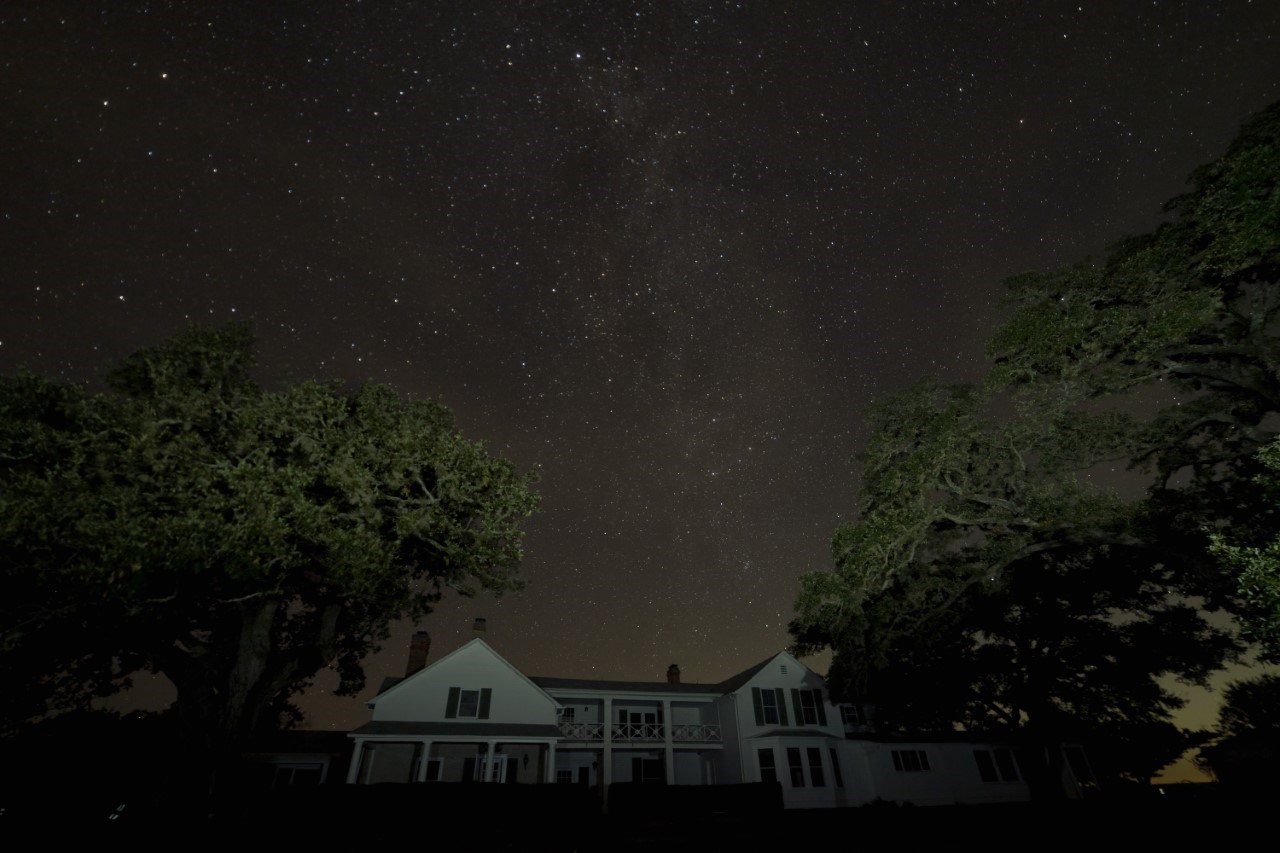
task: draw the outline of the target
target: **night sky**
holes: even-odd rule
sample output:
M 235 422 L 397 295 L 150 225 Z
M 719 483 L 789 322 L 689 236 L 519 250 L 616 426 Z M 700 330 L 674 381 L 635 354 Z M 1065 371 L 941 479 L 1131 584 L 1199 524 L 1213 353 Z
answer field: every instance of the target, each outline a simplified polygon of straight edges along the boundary
M 1280 97 L 1280 3 L 589 2 L 15 3 L 0 6 L 0 367 L 93 382 L 105 364 L 198 322 L 253 321 L 264 377 L 371 379 L 451 407 L 463 432 L 541 476 L 542 509 L 527 526 L 524 592 L 498 601 L 449 599 L 426 621 L 436 657 L 469 637 L 472 616 L 487 616 L 491 643 L 527 674 L 658 680 L 675 661 L 688 681 L 718 681 L 783 647 L 799 573 L 829 566 L 829 537 L 856 505 L 855 465 L 868 404 L 930 373 L 955 381 L 978 378 L 1005 276 L 1099 256 L 1119 237 L 1152 229 L 1192 168 L 1219 155 L 1245 118 Z M 356 701 L 306 700 L 312 726 L 358 726 L 368 715 Z M 383 675 L 403 671 L 408 625 L 369 663 L 370 693 Z

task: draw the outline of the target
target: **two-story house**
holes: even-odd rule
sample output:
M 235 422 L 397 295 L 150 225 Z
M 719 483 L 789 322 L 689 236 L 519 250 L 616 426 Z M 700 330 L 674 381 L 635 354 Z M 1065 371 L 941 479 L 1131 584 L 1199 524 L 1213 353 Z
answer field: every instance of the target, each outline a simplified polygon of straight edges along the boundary
M 676 785 L 703 785 L 777 781 L 788 808 L 853 806 L 880 800 L 926 804 L 1001 802 L 1027 799 L 1028 791 L 1011 750 L 1006 745 L 968 740 L 962 734 L 911 740 L 877 737 L 855 707 L 830 703 L 822 678 L 785 651 L 719 683 L 683 683 L 674 664 L 663 682 L 633 682 L 525 676 L 479 637 L 425 667 L 412 663 L 405 679 L 389 680 L 369 703 L 373 721 L 351 733 L 355 749 L 347 780 L 352 783 L 415 782 L 565 783 L 598 787 L 605 792 L 615 783 L 630 782 Z

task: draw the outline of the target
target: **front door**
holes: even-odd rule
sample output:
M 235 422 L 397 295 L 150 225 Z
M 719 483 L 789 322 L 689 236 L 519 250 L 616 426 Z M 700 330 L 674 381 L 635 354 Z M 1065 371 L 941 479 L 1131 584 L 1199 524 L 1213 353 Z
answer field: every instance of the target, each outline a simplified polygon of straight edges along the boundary
M 486 781 L 501 783 L 507 781 L 507 762 L 508 756 L 504 754 L 491 755 L 488 777 Z

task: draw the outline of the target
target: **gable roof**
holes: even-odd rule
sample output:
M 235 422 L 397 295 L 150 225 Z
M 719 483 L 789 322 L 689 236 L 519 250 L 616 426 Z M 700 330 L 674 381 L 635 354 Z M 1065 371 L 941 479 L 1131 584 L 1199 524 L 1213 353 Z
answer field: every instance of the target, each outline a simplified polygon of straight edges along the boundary
M 526 676 L 507 661 L 480 638 L 476 638 L 410 676 L 404 677 L 389 676 L 384 678 L 375 697 L 367 703 L 371 706 L 373 702 L 400 684 L 434 667 L 455 654 L 475 643 L 483 645 L 508 667 L 526 681 L 543 691 L 558 689 L 568 690 L 573 689 L 619 692 L 684 693 L 710 695 L 724 695 L 735 691 L 747 683 L 769 665 L 785 654 L 788 663 L 793 663 L 811 673 L 810 669 L 784 649 L 723 681 L 714 683 L 682 683 L 586 679 L 539 676 Z
M 515 667 L 482 639 L 477 637 L 450 652 L 439 659 L 408 676 L 401 678 L 387 677 L 382 683 L 379 693 L 365 703 L 368 707 L 372 707 L 380 700 L 399 689 L 404 685 L 416 680 L 460 653 L 478 644 L 520 679 L 539 692 L 556 707 L 560 707 L 560 703 L 545 693 L 543 689 Z
M 722 692 L 727 693 L 733 692 L 747 683 L 769 665 L 776 661 L 781 657 L 785 656 L 786 662 L 800 667 L 809 673 L 821 678 L 804 664 L 787 651 L 783 650 L 757 664 L 727 679 L 719 685 Z

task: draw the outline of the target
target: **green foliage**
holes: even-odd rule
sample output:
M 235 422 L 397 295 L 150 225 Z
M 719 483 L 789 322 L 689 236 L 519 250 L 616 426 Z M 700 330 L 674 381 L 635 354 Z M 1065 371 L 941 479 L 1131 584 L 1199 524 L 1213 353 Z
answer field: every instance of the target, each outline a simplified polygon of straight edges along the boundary
M 1070 475 L 1077 467 L 1105 452 L 1114 452 L 1123 429 L 1116 417 L 1057 412 L 1047 424 L 1033 407 L 1020 414 L 998 418 L 990 412 L 990 397 L 976 389 L 926 380 L 875 408 L 872 414 L 873 434 L 860 458 L 863 468 L 859 516 L 837 530 L 833 543 L 834 571 L 805 574 L 792 628 L 802 651 L 832 645 L 831 636 L 842 638 L 836 662 L 850 673 L 852 691 L 864 683 L 870 672 L 890 665 L 889 650 L 900 635 L 913 636 L 928 630 L 974 588 L 997 583 L 1007 568 L 1044 551 L 1079 548 L 1093 542 L 1129 542 L 1135 521 L 1131 507 Z
M 1177 746 L 1167 720 L 1176 703 L 1154 681 L 1162 673 L 1197 681 L 1232 654 L 1232 643 L 1191 604 L 1235 604 L 1202 530 L 1230 527 L 1234 536 L 1218 541 L 1217 556 L 1241 570 L 1240 593 L 1258 608 L 1248 627 L 1263 643 L 1276 640 L 1280 540 L 1262 535 L 1279 529 L 1256 454 L 1274 438 L 1280 409 L 1280 107 L 1279 103 L 1248 121 L 1223 157 L 1193 173 L 1191 191 L 1169 203 L 1174 219 L 1147 235 L 1121 242 L 1103 265 L 1084 264 L 1009 279 L 1006 301 L 1013 313 L 988 342 L 993 367 L 979 388 L 926 380 L 880 404 L 871 414 L 872 435 L 863 454 L 859 514 L 834 535 L 832 570 L 804 575 L 791 628 L 799 650 L 833 649 L 831 683 L 838 694 L 895 694 L 904 725 L 1032 726 L 1059 731 L 1063 720 L 1090 720 L 1148 754 L 1124 772 L 1143 775 L 1157 744 Z M 1126 500 L 1092 485 L 1091 472 L 1115 463 L 1127 464 L 1150 485 L 1145 500 Z M 1026 656 L 1031 647 L 1056 650 L 1036 667 Z M 911 707 L 911 683 L 934 687 Z M 1085 583 L 1061 589 L 1072 574 Z M 1254 549 L 1238 542 L 1270 542 Z
M 1234 544 L 1220 531 L 1211 534 L 1211 552 L 1238 576 L 1238 594 L 1247 606 L 1240 620 L 1245 635 L 1259 645 L 1261 660 L 1280 664 L 1280 534 L 1276 534 L 1263 544 L 1256 546 Z M 1269 505 L 1274 506 L 1280 495 L 1280 438 L 1260 450 L 1259 457 L 1265 471 L 1255 479 Z
M 136 353 L 108 374 L 109 394 L 91 395 L 74 386 L 26 375 L 0 383 L 0 619 L 4 667 L 32 687 L 21 706 L 4 708 L 10 721 L 54 707 L 82 706 L 91 694 L 109 692 L 122 674 L 142 667 L 166 675 L 178 689 L 178 711 L 189 734 L 213 751 L 241 739 L 324 666 L 338 667 L 346 692 L 363 685 L 359 659 L 386 637 L 391 620 L 423 616 L 445 587 L 500 592 L 517 588 L 522 523 L 537 505 L 527 477 L 456 432 L 449 411 L 431 401 L 403 401 L 386 386 L 368 385 L 347 396 L 336 385 L 310 382 L 266 392 L 252 378 L 251 336 L 244 325 L 218 329 L 193 328 L 164 345 Z

